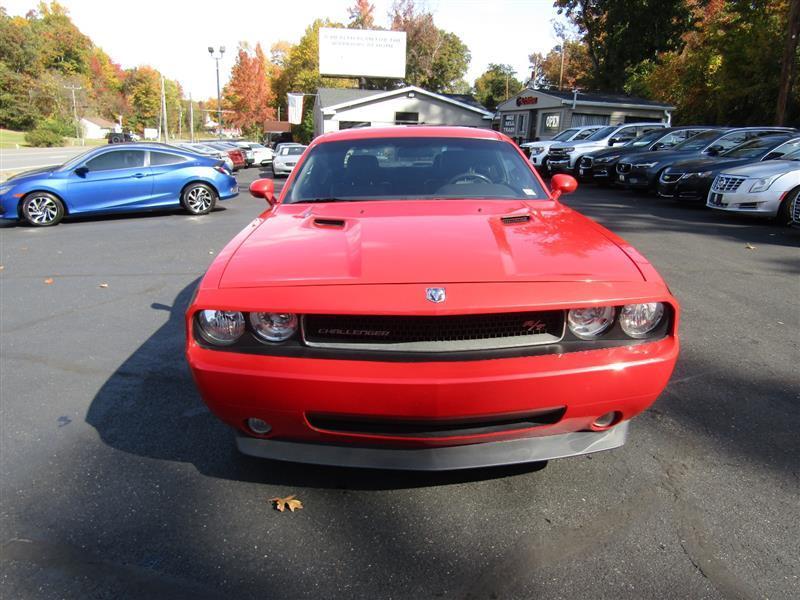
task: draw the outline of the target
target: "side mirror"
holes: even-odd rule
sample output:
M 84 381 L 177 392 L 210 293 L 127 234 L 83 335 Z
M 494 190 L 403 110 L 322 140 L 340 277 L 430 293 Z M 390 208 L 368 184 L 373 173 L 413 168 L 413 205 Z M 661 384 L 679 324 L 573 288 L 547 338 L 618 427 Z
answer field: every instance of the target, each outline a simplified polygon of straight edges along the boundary
M 81 166 L 77 168 L 74 171 L 75 174 L 81 177 L 84 177 L 89 171 L 89 169 L 85 166 Z
M 659 143 L 661 142 L 654 144 L 651 148 L 652 151 L 657 151 L 662 149 L 666 147 L 667 146 L 663 143 Z
M 709 156 L 715 156 L 719 154 L 723 149 L 724 148 L 720 145 L 714 145 L 709 148 L 707 152 Z
M 577 180 L 572 176 L 564 174 L 555 174 L 551 180 L 551 199 L 556 200 L 562 195 L 574 192 L 578 186 Z
M 609 139 L 608 145 L 611 146 L 612 146 L 620 141 L 620 139 L 616 137 L 613 137 Z
M 275 203 L 274 186 L 273 180 L 265 178 L 255 180 L 249 187 L 250 194 L 254 197 L 265 199 L 270 206 Z

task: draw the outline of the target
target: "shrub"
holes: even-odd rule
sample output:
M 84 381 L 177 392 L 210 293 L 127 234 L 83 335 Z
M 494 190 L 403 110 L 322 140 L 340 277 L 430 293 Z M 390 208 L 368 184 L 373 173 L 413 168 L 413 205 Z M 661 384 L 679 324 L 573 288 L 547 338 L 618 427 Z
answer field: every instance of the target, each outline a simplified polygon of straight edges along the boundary
M 41 127 L 25 133 L 25 140 L 30 146 L 37 147 L 50 147 L 63 145 L 64 141 L 63 137 L 57 133 L 49 129 Z

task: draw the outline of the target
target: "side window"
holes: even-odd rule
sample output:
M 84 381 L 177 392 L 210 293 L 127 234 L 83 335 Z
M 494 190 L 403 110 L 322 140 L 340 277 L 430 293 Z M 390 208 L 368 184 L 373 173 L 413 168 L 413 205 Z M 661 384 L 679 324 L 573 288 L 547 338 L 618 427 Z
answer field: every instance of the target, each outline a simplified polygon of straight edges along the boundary
M 102 154 L 88 161 L 86 165 L 90 172 L 95 171 L 103 171 L 142 167 L 144 166 L 145 152 L 140 150 L 114 150 Z
M 167 153 L 150 151 L 150 166 L 160 166 L 177 164 L 185 161 L 185 157 Z
M 631 140 L 637 137 L 636 128 L 631 127 L 627 127 L 622 129 L 612 136 L 620 140 L 627 141 Z

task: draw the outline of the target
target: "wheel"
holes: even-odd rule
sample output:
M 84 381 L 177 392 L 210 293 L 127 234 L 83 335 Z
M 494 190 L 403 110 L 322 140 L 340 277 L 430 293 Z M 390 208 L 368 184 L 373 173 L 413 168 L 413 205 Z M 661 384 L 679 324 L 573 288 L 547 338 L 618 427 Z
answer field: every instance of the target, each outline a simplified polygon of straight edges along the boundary
M 273 175 L 273 179 L 277 178 L 278 176 L 275 169 L 274 162 L 271 166 L 272 173 Z
M 794 200 L 800 195 L 800 188 L 797 188 L 786 195 L 777 212 L 775 219 L 776 224 L 783 226 L 791 225 L 792 221 L 792 215 L 791 213 Z
M 197 215 L 203 215 L 209 213 L 214 207 L 216 203 L 216 192 L 206 184 L 196 183 L 188 186 L 184 191 L 182 197 L 182 203 L 184 207 L 190 214 Z
M 20 207 L 20 211 L 22 219 L 31 226 L 42 227 L 52 226 L 58 224 L 62 219 L 65 213 L 65 209 L 61 200 L 54 195 L 46 192 L 33 192 L 25 197 L 22 202 Z

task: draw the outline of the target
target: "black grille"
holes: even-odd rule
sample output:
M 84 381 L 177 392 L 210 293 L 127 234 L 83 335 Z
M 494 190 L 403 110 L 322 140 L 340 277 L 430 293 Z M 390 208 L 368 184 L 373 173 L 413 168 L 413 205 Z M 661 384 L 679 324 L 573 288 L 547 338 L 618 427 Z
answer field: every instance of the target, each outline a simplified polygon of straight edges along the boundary
M 385 345 L 388 351 L 392 344 L 430 344 L 441 350 L 454 349 L 447 346 L 486 341 L 486 347 L 514 346 L 554 342 L 562 337 L 564 324 L 564 311 L 539 311 L 478 315 L 424 316 L 308 315 L 304 318 L 304 339 L 311 344 Z M 492 340 L 509 343 L 492 344 Z
M 661 180 L 666 183 L 672 183 L 678 181 L 683 175 L 683 173 L 668 173 L 664 172 L 661 177 Z
M 306 414 L 307 419 L 312 426 L 318 429 L 342 433 L 363 434 L 403 437 L 443 437 L 484 434 L 533 428 L 557 423 L 565 413 L 565 407 L 525 414 L 484 416 L 458 419 L 395 419 L 323 414 Z

